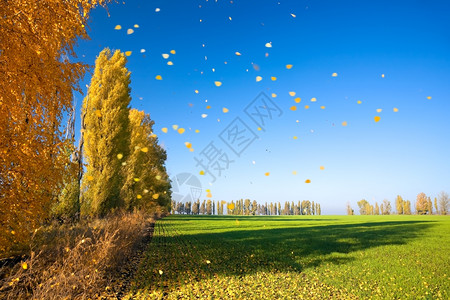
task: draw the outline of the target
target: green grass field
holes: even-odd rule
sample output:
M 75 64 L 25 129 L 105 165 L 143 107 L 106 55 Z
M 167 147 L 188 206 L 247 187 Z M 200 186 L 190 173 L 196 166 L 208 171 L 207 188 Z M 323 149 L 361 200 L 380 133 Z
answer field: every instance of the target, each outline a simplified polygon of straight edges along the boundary
M 450 299 L 450 218 L 443 216 L 220 216 L 198 216 L 174 215 L 158 221 L 155 226 L 154 237 L 132 282 L 132 289 L 127 298 L 134 299 L 189 299 L 197 297 L 215 299 L 412 299 Z

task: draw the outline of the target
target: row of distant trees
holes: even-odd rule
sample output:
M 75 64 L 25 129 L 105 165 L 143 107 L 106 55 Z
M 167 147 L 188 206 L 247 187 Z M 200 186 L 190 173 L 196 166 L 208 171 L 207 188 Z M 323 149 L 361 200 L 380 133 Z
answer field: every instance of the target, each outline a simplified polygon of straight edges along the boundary
M 275 215 L 321 215 L 321 207 L 319 203 L 312 202 L 308 200 L 298 201 L 297 203 L 286 201 L 282 206 L 281 202 L 259 204 L 256 200 L 244 199 L 229 202 L 225 201 L 216 201 L 209 199 L 201 202 L 199 200 L 192 202 L 180 202 L 172 201 L 172 213 L 182 214 L 203 215 Z
M 449 196 L 446 192 L 442 191 L 438 196 L 434 198 L 434 201 L 424 193 L 419 193 L 417 196 L 415 205 L 415 213 L 421 215 L 430 215 L 434 214 L 447 215 L 449 210 Z M 386 198 L 379 206 L 376 201 L 374 205 L 370 204 L 367 200 L 363 199 L 357 202 L 360 215 L 387 215 L 395 213 L 390 202 Z M 411 208 L 411 202 L 408 200 L 404 200 L 399 194 L 395 201 L 395 206 L 396 214 L 403 215 L 410 215 L 414 212 Z M 350 203 L 347 203 L 347 215 L 353 215 L 355 211 L 351 208 Z

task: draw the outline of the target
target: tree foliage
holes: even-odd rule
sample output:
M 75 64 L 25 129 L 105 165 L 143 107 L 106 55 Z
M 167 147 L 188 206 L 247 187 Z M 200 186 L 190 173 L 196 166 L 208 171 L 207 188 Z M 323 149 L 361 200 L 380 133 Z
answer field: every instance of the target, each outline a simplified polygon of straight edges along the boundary
M 427 214 L 429 211 L 428 203 L 428 199 L 425 193 L 420 193 L 417 195 L 416 204 L 416 208 L 417 214 Z
M 154 122 L 146 112 L 131 109 L 129 113 L 129 119 L 131 134 L 129 153 L 130 153 L 123 168 L 125 171 L 125 182 L 121 194 L 124 200 L 126 209 L 131 210 L 135 208 L 142 209 L 153 212 L 159 207 L 164 207 L 166 211 L 170 211 L 171 202 L 170 181 L 165 167 L 165 163 L 167 156 L 165 151 L 158 143 L 158 138 L 153 132 Z
M 69 60 L 69 57 L 76 57 L 73 49 L 78 37 L 87 38 L 86 25 L 90 10 L 97 5 L 107 2 L 102 0 L 72 0 L 62 1 L 44 0 L 40 1 L 24 0 L 20 1 L 2 0 L 0 4 L 0 167 L 0 252 L 8 251 L 12 245 L 17 245 L 27 241 L 32 231 L 48 217 L 49 207 L 56 196 L 63 177 L 64 167 L 68 160 L 63 153 L 64 141 L 60 128 L 62 117 L 71 105 L 73 89 L 80 91 L 77 84 L 88 66 Z
M 439 193 L 438 197 L 439 209 L 439 213 L 442 215 L 447 215 L 449 210 L 449 204 L 450 206 L 449 199 L 449 194 L 443 191 Z
M 112 210 L 121 206 L 120 192 L 124 183 L 121 158 L 126 158 L 129 153 L 130 135 L 129 126 L 130 80 L 130 73 L 125 66 L 126 62 L 126 56 L 118 50 L 112 54 L 108 48 L 101 52 L 96 60 L 95 70 L 82 108 L 84 116 L 85 128 L 84 133 L 84 156 L 87 163 L 86 172 L 83 178 L 82 189 L 82 214 L 94 216 L 103 216 Z
M 391 213 L 391 205 L 389 200 L 385 199 L 383 201 L 381 212 L 384 215 L 390 215 Z
M 366 215 L 370 214 L 370 205 L 368 201 L 364 199 L 363 199 L 359 201 L 358 200 L 357 204 L 359 208 L 360 212 L 360 215 Z

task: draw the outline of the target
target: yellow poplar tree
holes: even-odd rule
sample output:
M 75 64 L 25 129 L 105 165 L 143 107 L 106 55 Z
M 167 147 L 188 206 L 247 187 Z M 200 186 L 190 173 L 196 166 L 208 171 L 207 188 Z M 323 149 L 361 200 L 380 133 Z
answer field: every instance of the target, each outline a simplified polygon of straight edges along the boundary
M 105 0 L 68 0 L 64 1 L 46 0 L 22 0 L 18 1 L 4 0 L 0 2 L 0 257 L 9 251 L 13 247 L 26 243 L 32 233 L 48 216 L 49 208 L 58 193 L 57 189 L 61 183 L 67 156 L 61 154 L 64 148 L 63 136 L 60 130 L 62 117 L 71 105 L 73 89 L 77 90 L 77 83 L 84 73 L 86 65 L 71 61 L 69 57 L 76 57 L 73 48 L 78 38 L 87 38 L 86 25 L 90 10 L 97 5 L 105 3 Z
M 86 172 L 83 176 L 81 206 L 83 215 L 98 216 L 104 216 L 111 211 L 122 206 L 120 195 L 124 182 L 122 165 L 129 152 L 130 137 L 129 126 L 129 104 L 131 99 L 130 94 L 130 73 L 125 66 L 127 57 L 117 49 L 113 54 L 109 49 L 104 49 L 99 55 L 96 60 L 95 70 L 82 108 L 84 116 L 84 157 L 87 163 Z
M 158 143 L 158 138 L 153 132 L 154 122 L 146 112 L 131 109 L 129 113 L 130 130 L 131 134 L 129 156 L 126 161 L 125 172 L 126 173 L 125 182 L 121 193 L 124 200 L 126 209 L 131 210 L 134 208 L 144 209 L 151 213 L 164 208 L 164 212 L 170 212 L 171 200 L 170 181 L 165 167 L 165 163 L 167 156 L 165 151 Z
M 396 206 L 397 214 L 402 215 L 400 214 L 404 214 L 403 208 L 403 204 L 404 200 L 403 199 L 399 194 L 396 198 Z

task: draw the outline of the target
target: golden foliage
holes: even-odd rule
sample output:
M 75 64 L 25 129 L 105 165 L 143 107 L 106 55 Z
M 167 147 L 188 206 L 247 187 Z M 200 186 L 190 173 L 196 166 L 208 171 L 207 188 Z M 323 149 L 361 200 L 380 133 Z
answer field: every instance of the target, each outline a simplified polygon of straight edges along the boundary
M 131 136 L 130 139 L 130 153 L 125 168 L 125 182 L 121 194 L 125 202 L 126 209 L 131 210 L 134 208 L 138 208 L 153 212 L 156 207 L 165 207 L 166 211 L 170 211 L 171 196 L 170 191 L 170 183 L 165 166 L 165 161 L 167 157 L 165 150 L 158 144 L 158 138 L 153 132 L 153 127 L 154 121 L 150 119 L 150 115 L 132 108 L 129 115 Z M 139 180 L 134 180 L 139 177 Z
M 115 208 L 121 207 L 120 191 L 123 184 L 123 176 L 121 157 L 127 158 L 129 151 L 129 104 L 131 100 L 130 93 L 130 73 L 126 67 L 126 56 L 117 49 L 113 54 L 109 49 L 105 49 L 99 55 L 96 61 L 95 71 L 86 97 L 83 103 L 83 111 L 85 128 L 83 134 L 85 144 L 84 151 L 87 165 L 84 179 L 82 185 L 82 213 L 94 216 L 104 216 Z
M 68 161 L 60 155 L 63 147 L 63 141 L 60 126 L 63 113 L 71 106 L 73 89 L 78 90 L 77 83 L 86 69 L 85 65 L 70 61 L 68 57 L 76 57 L 73 48 L 78 37 L 87 38 L 86 27 L 89 10 L 99 4 L 104 4 L 107 0 L 78 0 L 64 1 L 48 0 L 36 1 L 30 0 L 24 1 L 1 0 L 0 5 L 0 164 L 0 256 L 14 244 L 28 240 L 31 233 L 47 215 L 49 205 L 55 194 L 55 189 L 60 182 L 64 164 Z

